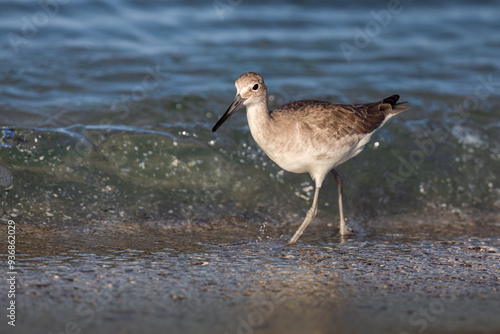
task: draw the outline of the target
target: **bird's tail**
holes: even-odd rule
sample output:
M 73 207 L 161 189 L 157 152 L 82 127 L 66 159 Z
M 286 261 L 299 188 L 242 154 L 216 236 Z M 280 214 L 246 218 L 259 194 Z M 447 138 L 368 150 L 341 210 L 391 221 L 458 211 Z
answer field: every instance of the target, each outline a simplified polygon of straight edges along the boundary
M 410 107 L 407 102 L 397 102 L 399 99 L 399 95 L 393 95 L 389 97 L 382 100 L 382 103 L 385 103 L 391 105 L 392 109 L 390 113 L 391 115 L 395 115 L 410 109 Z

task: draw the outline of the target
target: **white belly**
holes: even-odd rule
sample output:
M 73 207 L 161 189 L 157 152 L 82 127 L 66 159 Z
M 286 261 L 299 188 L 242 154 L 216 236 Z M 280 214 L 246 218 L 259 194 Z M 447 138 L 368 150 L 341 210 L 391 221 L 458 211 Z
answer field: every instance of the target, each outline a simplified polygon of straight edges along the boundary
M 295 141 L 287 145 L 283 144 L 279 146 L 263 142 L 255 138 L 258 144 L 271 159 L 284 170 L 295 173 L 309 173 L 315 179 L 323 176 L 335 167 L 341 164 L 360 153 L 363 149 L 365 144 L 369 141 L 371 134 L 368 135 L 352 137 L 337 141 L 332 140 L 332 142 L 326 143 L 299 142 Z

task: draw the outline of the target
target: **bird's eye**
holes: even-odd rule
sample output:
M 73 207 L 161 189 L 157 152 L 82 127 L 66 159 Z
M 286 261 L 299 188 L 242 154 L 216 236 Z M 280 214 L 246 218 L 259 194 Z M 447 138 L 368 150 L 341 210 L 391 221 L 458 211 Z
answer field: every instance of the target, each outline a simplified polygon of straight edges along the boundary
M 259 87 L 258 83 L 257 85 L 256 83 L 252 88 L 252 90 L 256 91 Z

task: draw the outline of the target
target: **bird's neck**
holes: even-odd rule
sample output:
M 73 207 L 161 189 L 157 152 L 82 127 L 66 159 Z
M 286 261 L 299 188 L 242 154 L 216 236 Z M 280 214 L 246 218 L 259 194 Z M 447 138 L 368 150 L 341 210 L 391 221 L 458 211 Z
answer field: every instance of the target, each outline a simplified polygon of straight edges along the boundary
M 269 113 L 267 102 L 267 97 L 256 103 L 247 106 L 247 117 L 251 134 L 258 144 L 262 147 L 261 143 L 265 140 L 265 136 L 271 134 L 272 119 Z

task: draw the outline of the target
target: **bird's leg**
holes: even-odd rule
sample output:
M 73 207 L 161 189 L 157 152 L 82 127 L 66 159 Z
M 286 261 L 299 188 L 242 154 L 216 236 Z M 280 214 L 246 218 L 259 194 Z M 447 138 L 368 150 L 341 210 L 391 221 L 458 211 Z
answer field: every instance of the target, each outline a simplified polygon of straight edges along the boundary
M 319 189 L 322 187 L 317 185 L 316 184 L 314 197 L 312 206 L 307 213 L 306 217 L 301 225 L 297 230 L 289 242 L 289 244 L 294 244 L 302 234 L 309 224 L 313 219 L 316 216 L 318 204 Z
M 351 234 L 352 232 L 347 226 L 345 222 L 343 210 L 342 193 L 342 178 L 339 172 L 332 168 L 331 172 L 334 176 L 336 180 L 338 187 L 338 201 L 340 217 L 340 223 L 339 234 L 342 236 Z

